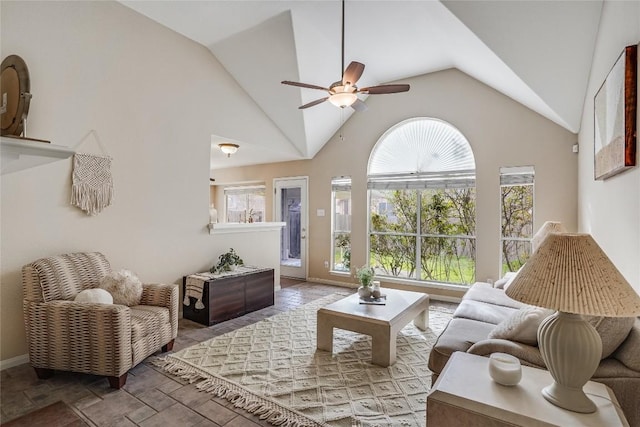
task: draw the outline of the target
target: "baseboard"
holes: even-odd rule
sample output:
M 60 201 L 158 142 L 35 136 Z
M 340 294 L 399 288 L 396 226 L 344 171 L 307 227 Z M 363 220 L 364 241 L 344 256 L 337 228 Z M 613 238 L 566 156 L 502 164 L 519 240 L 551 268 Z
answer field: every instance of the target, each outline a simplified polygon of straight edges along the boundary
M 357 284 L 344 282 L 325 279 L 308 277 L 306 282 L 311 282 L 323 284 L 330 285 L 338 286 L 351 289 L 355 289 L 359 286 Z M 455 303 L 460 303 L 462 298 L 458 297 L 448 296 L 429 293 L 430 299 L 440 301 Z
M 308 282 L 318 283 L 322 284 L 338 286 L 348 288 L 355 289 L 359 286 L 357 284 L 344 282 L 340 281 L 325 279 L 309 277 L 305 280 Z
M 0 360 L 0 371 L 3 370 L 20 365 L 30 362 L 29 361 L 28 353 L 23 355 L 18 356 L 8 359 L 4 360 Z

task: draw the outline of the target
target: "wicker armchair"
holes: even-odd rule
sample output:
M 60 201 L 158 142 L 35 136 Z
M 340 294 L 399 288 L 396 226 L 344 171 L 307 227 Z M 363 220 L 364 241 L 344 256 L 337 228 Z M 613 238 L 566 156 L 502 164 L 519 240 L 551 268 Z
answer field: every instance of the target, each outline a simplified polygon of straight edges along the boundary
M 106 376 L 112 388 L 120 388 L 125 384 L 128 370 L 158 350 L 167 351 L 172 349 L 178 326 L 178 285 L 144 284 L 141 305 L 129 307 L 123 305 L 73 302 L 75 297 L 82 289 L 96 288 L 103 277 L 111 271 L 110 264 L 102 253 L 89 253 L 73 253 L 41 259 L 22 267 L 23 307 L 30 362 L 40 379 L 52 377 L 54 370 L 71 371 Z

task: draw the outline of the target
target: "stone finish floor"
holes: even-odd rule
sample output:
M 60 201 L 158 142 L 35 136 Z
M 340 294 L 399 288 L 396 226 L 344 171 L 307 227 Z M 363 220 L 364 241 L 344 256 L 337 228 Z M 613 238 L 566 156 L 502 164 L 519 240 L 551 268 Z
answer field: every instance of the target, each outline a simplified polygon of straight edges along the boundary
M 257 417 L 235 408 L 225 400 L 197 390 L 194 385 L 165 373 L 151 364 L 149 358 L 130 370 L 126 384 L 121 390 L 111 390 L 105 377 L 58 371 L 50 380 L 39 380 L 30 365 L 26 364 L 0 371 L 0 422 L 4 423 L 20 416 L 58 401 L 64 401 L 85 421 L 92 426 L 135 426 L 152 427 L 156 426 L 241 427 L 272 426 Z M 281 312 L 287 311 L 331 293 L 351 291 L 347 288 L 310 283 L 299 283 L 291 285 L 276 292 L 273 306 L 209 327 L 184 319 L 180 319 L 178 332 L 173 351 L 177 351 L 195 344 L 251 324 Z M 431 301 L 432 306 L 439 305 L 452 308 L 454 304 Z

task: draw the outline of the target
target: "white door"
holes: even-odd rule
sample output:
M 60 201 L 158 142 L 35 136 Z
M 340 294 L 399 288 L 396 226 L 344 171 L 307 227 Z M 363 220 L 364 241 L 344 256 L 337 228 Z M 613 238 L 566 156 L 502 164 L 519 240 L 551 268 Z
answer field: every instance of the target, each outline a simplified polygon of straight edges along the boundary
M 275 220 L 286 223 L 281 232 L 281 240 L 280 261 L 281 265 L 280 272 L 282 276 L 295 278 L 306 279 L 307 275 L 307 262 L 306 258 L 307 248 L 307 197 L 308 177 L 297 177 L 295 178 L 278 178 L 274 179 L 275 198 L 274 202 Z

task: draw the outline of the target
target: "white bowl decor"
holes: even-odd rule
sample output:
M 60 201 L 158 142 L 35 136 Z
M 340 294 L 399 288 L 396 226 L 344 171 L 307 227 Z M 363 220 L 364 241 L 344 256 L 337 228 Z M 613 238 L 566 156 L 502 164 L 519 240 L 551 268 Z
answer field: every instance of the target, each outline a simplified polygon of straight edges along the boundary
M 494 353 L 490 355 L 489 368 L 489 374 L 494 381 L 502 385 L 511 386 L 518 384 L 520 382 L 522 375 L 521 365 L 519 359 L 511 355 L 504 353 Z

